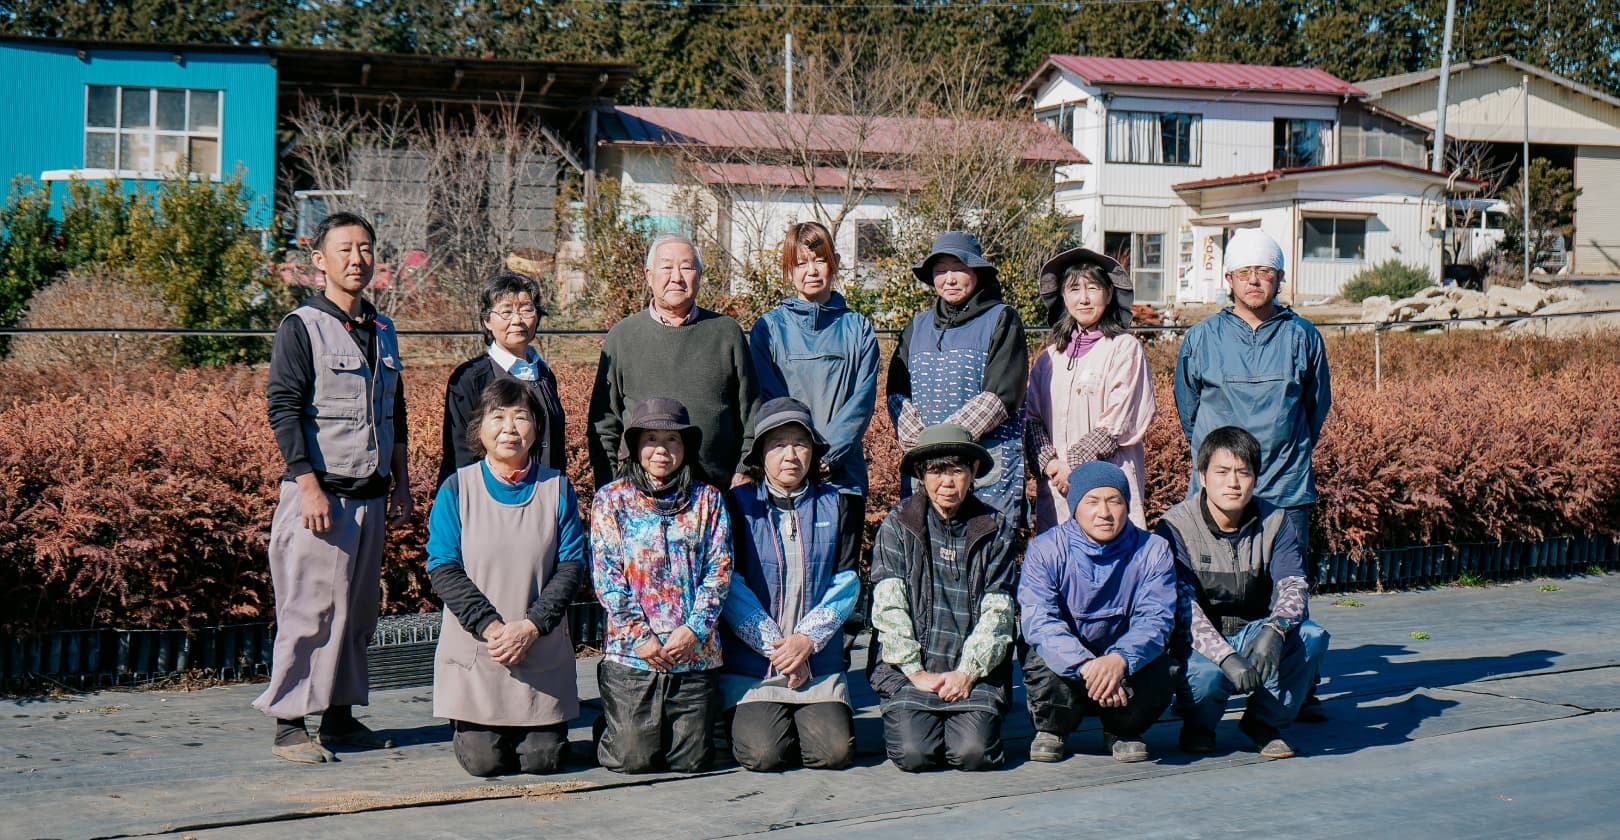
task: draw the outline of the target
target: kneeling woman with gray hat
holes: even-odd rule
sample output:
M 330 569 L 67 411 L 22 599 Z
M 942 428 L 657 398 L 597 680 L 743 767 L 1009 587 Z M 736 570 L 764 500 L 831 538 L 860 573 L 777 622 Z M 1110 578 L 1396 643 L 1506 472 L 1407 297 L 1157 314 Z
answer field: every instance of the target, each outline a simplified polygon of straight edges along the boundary
M 843 632 L 861 591 L 858 570 L 862 531 L 860 499 L 816 480 L 816 470 L 829 446 L 814 429 L 809 408 L 790 397 L 767 401 L 757 414 L 752 446 L 743 459 L 753 482 L 733 488 L 727 495 L 734 525 L 736 570 L 723 613 L 723 659 L 721 690 L 728 708 L 735 708 L 731 731 L 732 750 L 738 763 L 752 771 L 779 771 L 799 762 L 810 768 L 840 769 L 849 765 L 855 751 Z
M 965 770 L 991 769 L 1004 762 L 1000 730 L 1010 694 L 1014 588 L 1017 574 L 1013 553 L 1014 535 L 1010 517 L 974 496 L 973 481 L 990 470 L 991 456 L 961 425 L 941 424 L 923 430 L 918 444 L 903 456 L 901 470 L 922 482 L 925 491 L 903 502 L 884 520 L 875 539 L 872 565 L 874 642 L 869 660 L 869 682 L 881 698 L 887 756 L 901 769 L 914 772 L 944 766 Z
M 607 618 L 604 656 L 597 668 L 604 715 L 596 723 L 599 764 L 618 772 L 646 772 L 665 768 L 678 772 L 701 772 L 713 764 L 712 730 L 717 718 L 716 674 L 722 659 L 716 627 L 730 585 L 732 558 L 730 523 L 720 492 L 694 478 L 688 460 L 699 451 L 702 435 L 679 400 L 652 397 L 632 407 L 620 445 L 621 477 L 598 490 L 592 503 L 592 577 Z
M 1153 419 L 1156 406 L 1148 360 L 1140 342 L 1125 330 L 1130 324 L 1133 287 L 1127 271 L 1115 260 L 1083 248 L 1076 248 L 1055 256 L 1041 268 L 1039 291 L 1051 331 L 1031 370 L 1024 403 L 1026 456 L 1036 479 L 1035 530 L 1039 534 L 1072 518 L 1065 502 L 1069 471 L 1092 460 L 1106 460 L 1124 470 L 1131 488 L 1129 518 L 1139 528 L 1147 527 L 1144 514 L 1145 462 L 1144 438 Z

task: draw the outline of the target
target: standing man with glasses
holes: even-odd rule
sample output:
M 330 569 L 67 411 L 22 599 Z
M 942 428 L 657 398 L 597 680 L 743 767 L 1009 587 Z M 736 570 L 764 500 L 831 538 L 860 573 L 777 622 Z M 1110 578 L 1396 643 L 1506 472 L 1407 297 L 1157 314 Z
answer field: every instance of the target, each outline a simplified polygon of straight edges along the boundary
M 1232 304 L 1191 328 L 1185 336 L 1177 362 L 1174 393 L 1182 429 L 1194 454 L 1211 431 L 1228 425 L 1244 428 L 1260 442 L 1262 469 L 1253 494 L 1282 510 L 1299 539 L 1308 580 L 1315 583 L 1315 566 L 1309 562 L 1310 517 L 1317 494 L 1311 458 L 1331 406 L 1331 382 L 1323 337 L 1309 321 L 1275 300 L 1284 279 L 1284 255 L 1278 243 L 1260 229 L 1236 230 L 1225 247 L 1224 274 L 1232 290 Z M 1325 719 L 1313 694 L 1300 714 L 1301 721 Z M 1189 495 L 1200 492 L 1199 473 L 1192 471 Z
M 276 606 L 276 633 L 270 682 L 253 706 L 276 720 L 272 754 L 300 764 L 336 761 L 328 747 L 335 744 L 373 748 L 392 747 L 392 742 L 354 719 L 352 707 L 369 703 L 369 678 L 366 650 L 378 620 L 385 515 L 397 526 L 414 512 L 407 466 L 407 429 L 398 342 L 392 322 L 363 297 L 375 269 L 373 226 L 359 215 L 340 211 L 322 220 L 311 243 L 313 266 L 324 275 L 325 287 L 282 320 L 274 341 L 267 393 L 269 422 L 287 466 L 271 528 L 269 556 Z M 309 738 L 305 715 L 321 713 L 318 741 Z

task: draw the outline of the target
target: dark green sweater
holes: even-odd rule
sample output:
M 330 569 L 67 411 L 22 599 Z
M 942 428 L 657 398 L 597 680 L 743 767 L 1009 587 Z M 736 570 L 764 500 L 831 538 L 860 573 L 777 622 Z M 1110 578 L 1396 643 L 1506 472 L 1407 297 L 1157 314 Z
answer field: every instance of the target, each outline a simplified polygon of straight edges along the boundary
M 692 422 L 702 430 L 702 446 L 694 462 L 690 452 L 687 459 L 701 468 L 704 479 L 724 489 L 740 467 L 742 455 L 751 443 L 753 415 L 758 403 L 758 387 L 743 332 L 732 318 L 700 308 L 693 323 L 675 328 L 662 324 L 644 310 L 619 321 L 609 332 L 604 343 L 589 410 L 589 446 L 594 479 L 598 488 L 614 478 L 620 438 L 631 408 L 641 400 L 654 397 L 676 398 L 688 408 Z

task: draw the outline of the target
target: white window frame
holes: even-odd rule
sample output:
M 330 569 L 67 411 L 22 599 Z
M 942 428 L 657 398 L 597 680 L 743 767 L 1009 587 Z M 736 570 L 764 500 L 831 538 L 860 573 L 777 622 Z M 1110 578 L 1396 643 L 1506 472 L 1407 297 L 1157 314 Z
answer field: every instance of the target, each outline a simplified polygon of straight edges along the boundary
M 1275 117 L 1273 127 L 1273 169 L 1313 167 L 1327 165 L 1333 163 L 1333 149 L 1334 121 L 1329 119 L 1297 117 Z M 1302 126 L 1306 124 L 1316 124 L 1319 129 L 1317 154 L 1318 160 L 1314 163 L 1289 162 L 1283 159 L 1285 155 L 1290 153 L 1289 145 L 1296 134 L 1296 125 Z M 1279 127 L 1283 134 L 1283 145 L 1276 143 L 1276 135 Z
M 1169 272 L 1169 235 L 1162 232 L 1107 231 L 1104 235 L 1104 247 L 1106 251 L 1108 237 L 1129 236 L 1129 263 L 1128 268 L 1137 292 L 1137 300 L 1146 303 L 1162 303 L 1170 300 L 1170 290 L 1165 283 Z M 1157 249 L 1157 262 L 1151 264 L 1148 260 L 1150 240 Z M 1115 253 L 1107 253 L 1111 257 L 1117 259 L 1119 255 Z
M 1108 111 L 1104 118 L 1105 158 L 1108 163 L 1163 166 L 1197 167 L 1202 165 L 1202 113 L 1176 111 L 1148 111 L 1120 109 Z M 1186 140 L 1187 160 L 1154 160 L 1153 143 L 1158 142 L 1157 152 L 1161 157 L 1164 151 L 1162 141 L 1166 117 L 1186 118 L 1188 129 Z M 1151 138 L 1140 138 L 1127 126 L 1122 131 L 1116 128 L 1116 120 L 1128 120 L 1132 117 L 1139 118 L 1153 117 L 1158 127 Z M 1115 137 L 1122 133 L 1126 148 L 1120 149 Z
M 1321 216 L 1307 215 L 1302 220 L 1301 240 L 1302 260 L 1313 262 L 1357 263 L 1366 261 L 1368 218 L 1350 218 L 1339 216 Z M 1325 257 L 1313 255 L 1311 247 L 1307 244 L 1306 237 L 1311 222 L 1332 222 L 1332 231 L 1329 243 L 1333 256 Z M 1354 223 L 1362 225 L 1361 238 L 1361 252 L 1359 256 L 1351 257 L 1339 257 L 1339 226 L 1344 223 Z
M 84 89 L 82 114 L 83 124 L 82 154 L 85 165 L 79 172 L 87 176 L 110 177 L 145 180 L 157 180 L 179 174 L 195 179 L 205 179 L 216 182 L 221 181 L 224 169 L 224 134 L 225 90 L 209 88 L 184 88 L 130 85 L 101 85 L 85 84 Z M 185 94 L 185 109 L 182 121 L 185 128 L 180 130 L 156 128 L 159 92 L 177 92 Z M 179 137 L 187 149 L 187 170 L 183 172 L 163 171 L 156 166 L 158 137 Z M 113 126 L 90 126 L 89 121 L 91 88 L 112 88 L 115 92 Z M 122 125 L 125 91 L 144 90 L 148 98 L 149 126 L 126 128 Z M 216 98 L 215 128 L 191 130 L 194 93 L 214 93 Z M 190 168 L 189 151 L 193 139 L 212 140 L 215 144 L 215 158 L 212 172 L 200 172 Z M 113 167 L 91 167 L 89 146 L 91 135 L 110 136 L 113 140 Z M 122 138 L 129 135 L 145 136 L 150 159 L 136 162 L 132 167 L 122 160 Z

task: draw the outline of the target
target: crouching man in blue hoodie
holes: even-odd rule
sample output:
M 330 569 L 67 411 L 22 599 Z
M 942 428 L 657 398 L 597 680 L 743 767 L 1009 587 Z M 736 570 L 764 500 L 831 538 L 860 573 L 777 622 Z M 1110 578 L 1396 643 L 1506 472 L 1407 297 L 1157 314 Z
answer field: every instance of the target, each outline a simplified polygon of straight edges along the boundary
M 1130 487 L 1119 466 L 1095 460 L 1077 468 L 1069 475 L 1067 501 L 1074 518 L 1036 537 L 1028 547 L 1018 591 L 1024 637 L 1032 648 L 1024 658 L 1023 675 L 1036 732 L 1031 748 L 1031 760 L 1055 763 L 1064 757 L 1067 737 L 1087 714 L 1098 715 L 1103 726 L 1105 748 L 1118 761 L 1141 761 L 1150 757 L 1142 736 L 1168 706 L 1173 692 L 1172 657 L 1163 655 L 1174 625 L 1177 595 L 1174 562 L 1166 541 L 1135 526 L 1128 520 Z

